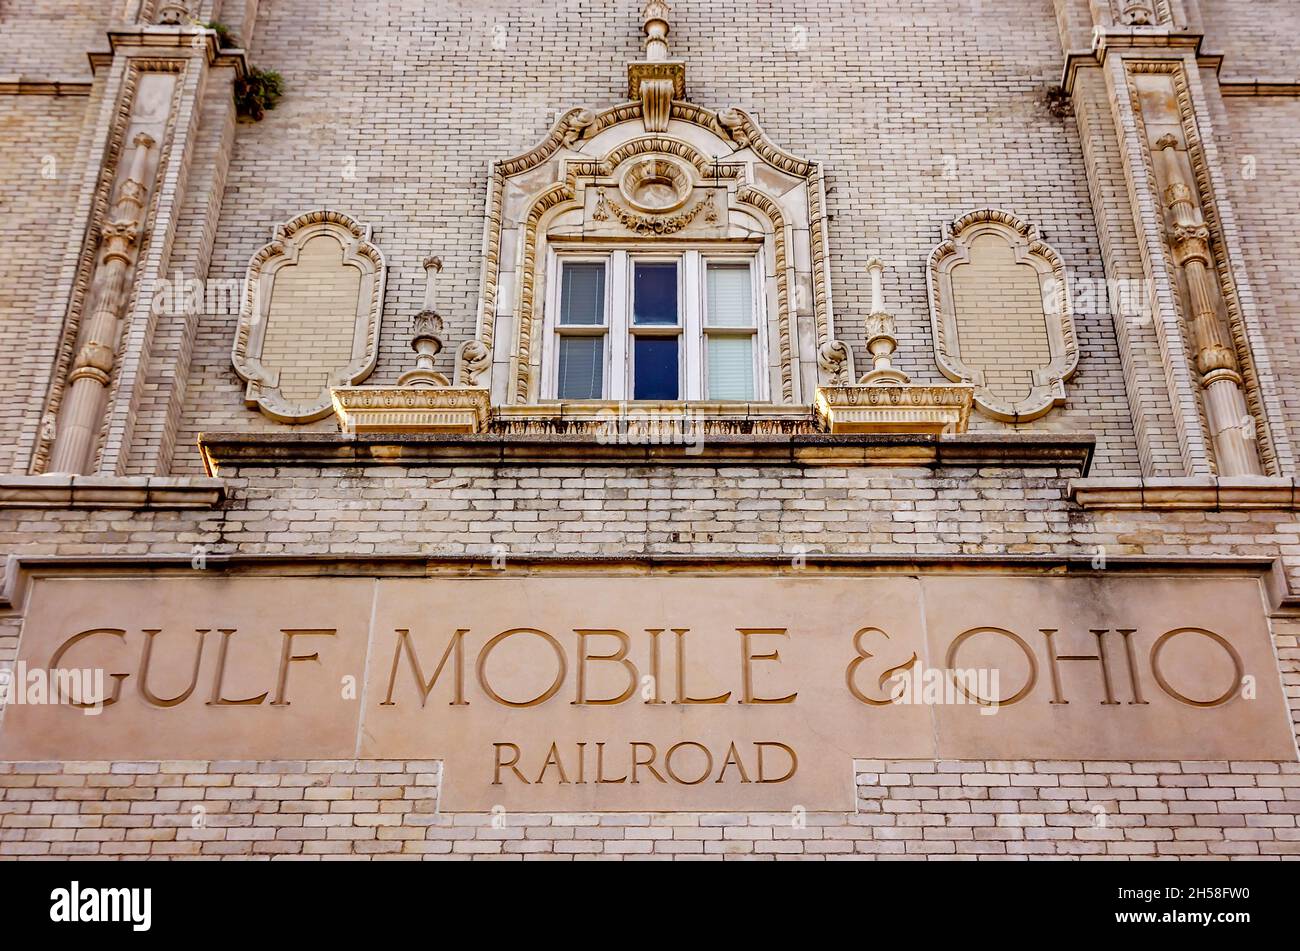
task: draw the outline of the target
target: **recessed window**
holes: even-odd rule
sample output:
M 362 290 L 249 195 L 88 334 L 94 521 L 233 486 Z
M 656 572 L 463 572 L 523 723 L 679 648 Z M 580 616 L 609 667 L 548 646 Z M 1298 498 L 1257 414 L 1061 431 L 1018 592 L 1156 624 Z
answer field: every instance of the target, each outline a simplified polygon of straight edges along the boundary
M 752 253 L 715 255 L 698 249 L 664 254 L 618 249 L 599 254 L 554 254 L 555 288 L 552 292 L 544 357 L 547 364 L 543 398 L 560 400 L 753 401 L 764 399 L 765 357 L 761 332 L 758 257 Z

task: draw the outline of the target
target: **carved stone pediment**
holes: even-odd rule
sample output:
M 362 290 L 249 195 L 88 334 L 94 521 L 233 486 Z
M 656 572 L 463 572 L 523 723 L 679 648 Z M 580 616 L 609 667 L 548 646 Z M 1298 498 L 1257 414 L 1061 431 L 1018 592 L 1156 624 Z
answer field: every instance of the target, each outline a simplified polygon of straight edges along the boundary
M 1079 356 L 1064 266 L 1057 252 L 1039 237 L 1036 227 L 1008 212 L 985 208 L 966 215 L 944 227 L 944 239 L 930 255 L 928 273 L 932 326 L 938 366 L 949 380 L 975 386 L 975 406 L 983 413 L 1001 421 L 1022 422 L 1038 418 L 1066 400 L 1065 382 L 1076 372 Z
M 340 212 L 323 210 L 306 213 L 276 228 L 274 238 L 252 257 L 247 273 L 245 294 L 232 354 L 234 369 L 247 383 L 246 402 L 278 422 L 303 423 L 327 417 L 333 410 L 331 389 L 360 383 L 373 371 L 376 361 L 386 274 L 385 257 L 371 241 L 371 228 Z
M 495 165 L 490 186 L 482 296 L 476 336 L 458 351 L 456 384 L 489 386 L 495 404 L 527 404 L 539 401 L 547 256 L 552 250 L 603 241 L 609 245 L 662 239 L 720 248 L 730 241 L 762 255 L 765 350 L 769 357 L 772 403 L 807 405 L 819 384 L 844 384 L 853 380 L 851 350 L 835 338 L 830 292 L 821 164 L 793 156 L 772 145 L 750 115 L 734 109 L 720 114 L 688 102 L 673 99 L 665 127 L 646 121 L 643 101 L 631 101 L 596 113 L 577 108 L 565 114 L 539 146 Z

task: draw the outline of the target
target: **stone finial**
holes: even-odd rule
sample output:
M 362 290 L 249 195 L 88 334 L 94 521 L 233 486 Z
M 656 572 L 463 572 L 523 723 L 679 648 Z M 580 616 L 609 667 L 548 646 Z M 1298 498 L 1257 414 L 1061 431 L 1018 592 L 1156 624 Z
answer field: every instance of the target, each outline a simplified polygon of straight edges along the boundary
M 873 360 L 873 369 L 861 378 L 860 383 L 866 385 L 878 385 L 908 383 L 910 378 L 892 367 L 892 356 L 897 348 L 894 317 L 885 310 L 883 288 L 884 262 L 878 257 L 873 256 L 866 264 L 870 276 L 872 300 L 871 311 L 867 319 L 867 348 Z
M 668 34 L 670 30 L 668 19 L 671 9 L 666 0 L 648 0 L 642 11 L 642 28 L 645 35 L 645 60 L 628 64 L 629 98 L 642 102 L 642 120 L 647 132 L 663 132 L 668 128 L 673 100 L 685 98 L 685 64 L 669 60 Z
M 665 0 L 649 0 L 642 9 L 643 30 L 646 35 L 645 48 L 647 62 L 660 63 L 668 61 L 669 53 L 667 38 L 670 28 L 668 17 L 672 9 Z
M 475 385 L 453 386 L 447 376 L 434 370 L 434 360 L 443 348 L 443 320 L 436 310 L 435 288 L 436 276 L 442 271 L 442 260 L 437 257 L 427 257 L 423 263 L 426 273 L 424 308 L 412 318 L 412 348 L 417 354 L 416 367 L 401 376 L 394 387 L 339 387 L 331 390 L 335 413 L 344 432 L 357 434 L 374 433 L 423 433 L 468 434 L 484 432 L 489 426 L 492 413 L 489 390 Z M 472 340 L 462 347 L 462 359 L 475 346 L 481 347 L 481 341 Z
M 870 276 L 872 297 L 871 313 L 880 313 L 884 311 L 883 290 L 883 276 L 885 268 L 884 262 L 878 257 L 873 256 L 868 261 L 866 266 Z
M 436 277 L 443 270 L 443 263 L 440 257 L 430 256 L 423 261 L 423 267 L 426 273 L 426 286 L 423 307 L 424 311 L 436 312 Z
M 426 272 L 426 284 L 423 309 L 412 318 L 412 348 L 417 354 L 416 367 L 399 377 L 398 384 L 402 386 L 430 386 L 445 387 L 451 384 L 445 375 L 434 370 L 434 360 L 444 347 L 442 336 L 445 324 L 436 309 L 436 276 L 443 270 L 441 258 L 431 256 L 424 260 L 423 265 Z
M 833 433 L 916 433 L 933 435 L 958 434 L 966 431 L 974 399 L 974 389 L 968 382 L 952 385 L 913 384 L 907 375 L 892 367 L 891 358 L 897 347 L 893 316 L 886 311 L 883 296 L 884 261 L 874 255 L 867 263 L 872 289 L 872 309 L 866 320 L 867 348 L 873 360 L 873 368 L 854 385 L 835 384 L 818 386 L 814 403 L 815 411 L 823 427 Z

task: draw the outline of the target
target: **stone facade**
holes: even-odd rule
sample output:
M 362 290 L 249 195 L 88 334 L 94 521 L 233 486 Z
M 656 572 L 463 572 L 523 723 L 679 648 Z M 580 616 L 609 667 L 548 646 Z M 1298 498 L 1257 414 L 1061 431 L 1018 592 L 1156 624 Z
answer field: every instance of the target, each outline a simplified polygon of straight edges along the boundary
M 1300 27 L 1293 3 L 1158 0 L 1145 15 L 1105 0 L 882 0 L 778 6 L 754 0 L 498 4 L 190 0 L 174 26 L 172 4 L 25 0 L 0 9 L 0 232 L 19 253 L 0 261 L 0 316 L 11 337 L 0 359 L 10 411 L 0 420 L 0 551 L 8 557 L 0 622 L 0 669 L 16 668 L 33 579 L 82 574 L 331 575 L 528 576 L 550 572 L 782 576 L 983 571 L 1019 575 L 1232 573 L 1257 578 L 1291 722 L 1300 727 L 1300 502 L 1296 212 L 1300 212 L 1300 88 L 1278 39 Z M 855 760 L 856 812 L 683 811 L 489 814 L 439 811 L 445 765 L 433 758 L 210 760 L 6 760 L 0 718 L 0 856 L 547 858 L 1025 858 L 1290 857 L 1300 849 L 1300 766 L 1289 760 Z M 548 255 L 607 228 L 611 248 L 743 246 L 759 264 L 766 401 L 660 406 L 669 427 L 688 421 L 689 439 L 605 438 L 614 405 L 545 404 L 526 369 L 543 365 Z M 980 276 L 955 282 L 956 328 L 978 338 L 959 352 L 998 380 L 991 400 L 944 340 L 931 256 L 959 222 L 995 210 L 1046 244 L 1042 308 L 1003 251 Z M 309 243 L 312 275 L 253 299 L 250 262 L 282 255 L 285 224 L 324 217 L 346 222 L 372 254 L 361 275 Z M 627 206 L 625 174 L 712 197 L 719 221 Z M 238 116 L 231 90 L 255 65 L 284 75 L 285 98 L 258 123 Z M 961 412 L 889 417 L 904 394 Z M 239 354 L 239 342 L 266 317 L 263 351 Z M 848 430 L 817 404 L 865 408 Z M 636 165 L 639 148 L 672 159 L 674 172 Z M 535 292 L 538 322 L 521 340 L 519 317 Z M 226 24 L 236 44 L 225 48 L 208 22 Z M 645 146 L 656 135 L 691 146 Z

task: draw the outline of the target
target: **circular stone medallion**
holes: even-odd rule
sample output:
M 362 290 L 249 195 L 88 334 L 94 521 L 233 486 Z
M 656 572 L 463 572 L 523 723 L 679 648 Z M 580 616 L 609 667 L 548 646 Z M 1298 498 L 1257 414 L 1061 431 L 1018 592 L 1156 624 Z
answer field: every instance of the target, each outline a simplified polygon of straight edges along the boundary
M 689 198 L 693 187 L 690 174 L 680 162 L 663 157 L 647 157 L 632 163 L 621 176 L 619 189 L 624 199 L 636 209 L 649 213 L 660 214 L 673 211 L 683 206 Z

